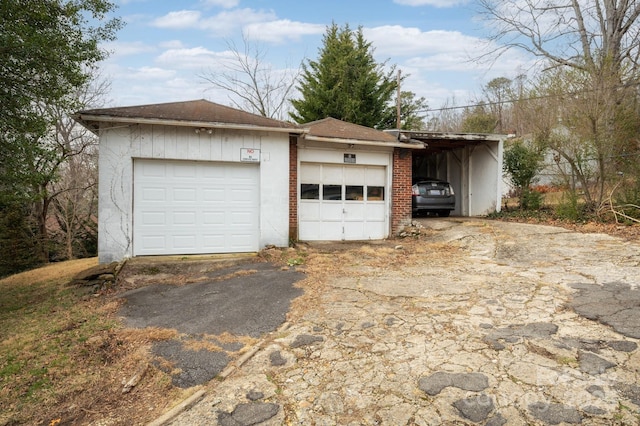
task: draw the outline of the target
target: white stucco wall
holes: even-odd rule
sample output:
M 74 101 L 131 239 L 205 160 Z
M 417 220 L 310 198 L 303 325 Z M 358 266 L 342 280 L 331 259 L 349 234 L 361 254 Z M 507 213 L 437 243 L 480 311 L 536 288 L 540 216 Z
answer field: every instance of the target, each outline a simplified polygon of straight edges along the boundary
M 260 174 L 260 231 L 259 242 L 261 249 L 267 245 L 287 246 L 289 239 L 289 137 L 287 133 L 213 129 L 211 134 L 204 132 L 196 133 L 194 128 L 156 125 L 121 125 L 109 123 L 101 127 L 99 149 L 99 207 L 98 248 L 100 264 L 115 261 L 132 256 L 133 240 L 133 158 L 143 158 L 225 162 L 241 162 L 241 148 L 261 149 Z

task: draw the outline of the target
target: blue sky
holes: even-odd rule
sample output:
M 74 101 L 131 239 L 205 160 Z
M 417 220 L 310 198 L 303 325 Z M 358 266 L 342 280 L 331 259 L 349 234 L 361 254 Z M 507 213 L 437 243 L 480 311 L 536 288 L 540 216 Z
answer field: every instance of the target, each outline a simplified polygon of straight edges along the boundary
M 154 0 L 115 0 L 119 7 L 116 13 L 126 22 L 116 41 L 105 46 L 113 53 L 102 66 L 102 75 L 112 82 L 108 104 L 112 106 L 135 105 L 205 98 L 218 103 L 230 104 L 226 93 L 214 90 L 201 76 L 211 71 L 219 70 L 228 54 L 228 46 L 231 41 L 242 49 L 242 33 L 253 43 L 259 43 L 274 70 L 296 67 L 306 59 L 316 59 L 326 27 L 333 22 L 341 26 L 348 23 L 351 28 L 363 27 L 365 38 L 374 46 L 376 59 L 396 65 L 407 77 L 402 87 L 426 98 L 430 108 L 437 108 L 453 98 L 458 105 L 467 103 L 491 78 L 503 76 L 511 78 L 527 70 L 528 59 L 516 52 L 509 52 L 493 63 L 481 63 L 469 60 L 491 46 L 482 41 L 486 33 L 483 22 L 479 21 L 475 2 L 464 0 L 324 0 L 320 1 L 294 0 L 199 0 L 174 1 Z

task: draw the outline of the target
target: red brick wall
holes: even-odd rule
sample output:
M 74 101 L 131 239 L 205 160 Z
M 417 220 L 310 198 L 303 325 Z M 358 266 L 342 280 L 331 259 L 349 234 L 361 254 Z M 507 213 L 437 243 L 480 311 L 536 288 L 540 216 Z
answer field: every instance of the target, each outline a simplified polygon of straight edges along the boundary
M 298 166 L 297 161 L 297 136 L 290 136 L 289 143 L 289 220 L 289 241 L 295 241 L 298 237 L 298 221 L 297 210 L 298 204 L 297 187 L 298 181 L 297 170 Z
M 392 235 L 396 235 L 401 231 L 403 227 L 410 225 L 412 217 L 411 209 L 412 203 L 412 154 L 410 150 L 401 148 L 394 148 L 393 157 L 392 188 L 392 220 L 391 229 Z

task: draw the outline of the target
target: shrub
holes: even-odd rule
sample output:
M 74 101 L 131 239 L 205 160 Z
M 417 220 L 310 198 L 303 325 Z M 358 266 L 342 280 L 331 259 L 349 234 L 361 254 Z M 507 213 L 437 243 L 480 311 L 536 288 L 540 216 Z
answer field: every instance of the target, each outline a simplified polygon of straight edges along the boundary
M 583 206 L 579 202 L 579 198 L 578 194 L 574 191 L 569 191 L 564 193 L 559 203 L 556 208 L 556 214 L 558 218 L 571 221 L 578 221 L 584 219 L 584 210 Z

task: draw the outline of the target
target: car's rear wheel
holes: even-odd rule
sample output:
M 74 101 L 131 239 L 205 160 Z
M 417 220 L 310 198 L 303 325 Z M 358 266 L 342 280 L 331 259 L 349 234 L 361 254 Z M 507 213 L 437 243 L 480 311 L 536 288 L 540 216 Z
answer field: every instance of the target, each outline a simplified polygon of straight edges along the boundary
M 440 210 L 438 213 L 439 216 L 442 217 L 448 217 L 450 214 L 450 210 Z

